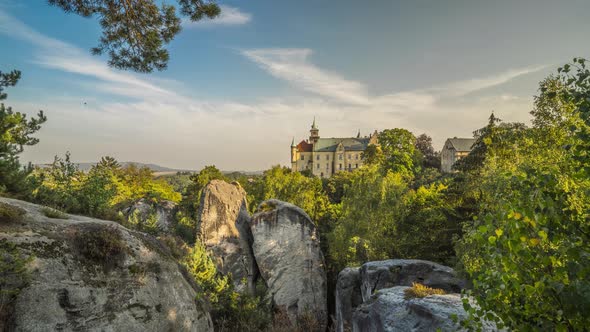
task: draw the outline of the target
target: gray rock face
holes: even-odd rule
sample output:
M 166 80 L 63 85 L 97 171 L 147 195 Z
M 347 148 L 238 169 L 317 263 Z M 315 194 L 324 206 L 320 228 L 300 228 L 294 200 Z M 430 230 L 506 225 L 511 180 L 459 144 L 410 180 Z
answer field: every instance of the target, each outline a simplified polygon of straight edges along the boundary
M 337 331 L 345 331 L 345 323 L 348 326 L 352 320 L 352 316 L 354 309 L 362 304 L 360 269 L 358 268 L 346 268 L 339 273 L 335 289 L 335 306 L 337 326 Z
M 251 221 L 251 229 L 253 237 L 252 249 L 262 277 L 266 283 L 269 292 L 275 305 L 285 308 L 291 320 L 295 322 L 298 317 L 312 315 L 319 323 L 321 330 L 325 329 L 327 318 L 326 275 L 324 261 L 315 227 L 309 216 L 301 209 L 291 204 L 276 200 L 270 200 L 262 203 Z
M 14 245 L 20 256 L 31 257 L 31 261 L 27 263 L 29 280 L 11 303 L 11 312 L 0 324 L 16 331 L 213 331 L 211 319 L 204 303 L 195 299 L 197 291 L 164 247 L 153 237 L 129 230 L 113 222 L 72 215 L 66 220 L 46 218 L 38 205 L 0 197 L 1 202 L 23 209 L 26 213 L 21 221 L 0 222 L 0 245 L 6 248 Z
M 410 286 L 415 282 L 434 288 L 439 288 L 449 292 L 459 293 L 465 286 L 464 280 L 458 278 L 455 272 L 452 268 L 428 261 L 411 259 L 412 260 L 400 259 L 391 259 L 389 260 L 368 262 L 362 265 L 360 269 L 361 285 L 361 292 L 363 301 L 367 301 L 375 290 L 397 286 Z
M 336 289 L 336 307 L 337 331 L 341 332 L 350 327 L 352 314 L 359 304 L 368 301 L 377 290 L 398 286 L 411 286 L 414 281 L 433 288 L 439 288 L 452 293 L 459 293 L 465 286 L 465 282 L 457 276 L 452 268 L 428 261 L 420 260 L 391 259 L 391 260 L 367 262 L 359 268 L 348 268 L 339 273 Z
M 252 237 L 249 225 L 250 217 L 247 209 L 246 192 L 237 184 L 230 184 L 221 180 L 212 180 L 202 191 L 199 214 L 199 235 L 202 242 L 211 254 L 220 272 L 226 275 L 231 274 L 235 286 L 238 291 L 244 291 L 247 285 L 250 292 L 253 294 L 258 271 L 251 248 Z
M 171 201 L 162 201 L 156 204 L 150 202 L 146 199 L 140 199 L 131 206 L 121 211 L 128 217 L 135 213 L 136 213 L 138 218 L 142 220 L 147 220 L 151 215 L 155 215 L 157 222 L 157 226 L 161 231 L 166 232 L 172 231 L 174 224 L 174 213 L 175 213 L 177 204 Z
M 353 314 L 352 331 L 375 332 L 438 331 L 466 331 L 457 323 L 467 317 L 467 313 L 463 310 L 462 302 L 459 294 L 434 295 L 418 298 L 404 299 L 404 290 L 409 287 L 398 286 L 379 290 L 366 302 L 359 307 Z M 485 323 L 482 331 L 496 331 L 495 325 L 491 323 Z M 458 319 L 456 324 L 452 319 L 455 315 Z

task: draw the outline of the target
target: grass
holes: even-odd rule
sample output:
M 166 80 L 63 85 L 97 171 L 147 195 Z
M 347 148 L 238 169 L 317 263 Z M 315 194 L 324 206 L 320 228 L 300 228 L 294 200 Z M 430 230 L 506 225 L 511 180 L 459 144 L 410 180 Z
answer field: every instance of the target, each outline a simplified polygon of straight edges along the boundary
M 21 221 L 23 217 L 26 213 L 26 211 L 20 208 L 11 205 L 6 203 L 0 202 L 0 222 L 14 222 Z
M 41 211 L 46 217 L 54 219 L 67 219 L 69 218 L 67 214 L 61 211 L 47 207 L 43 207 L 41 210 Z
M 405 299 L 418 298 L 422 298 L 431 295 L 443 295 L 447 293 L 444 290 L 430 287 L 423 285 L 419 283 L 412 283 L 412 287 L 408 288 L 404 291 Z

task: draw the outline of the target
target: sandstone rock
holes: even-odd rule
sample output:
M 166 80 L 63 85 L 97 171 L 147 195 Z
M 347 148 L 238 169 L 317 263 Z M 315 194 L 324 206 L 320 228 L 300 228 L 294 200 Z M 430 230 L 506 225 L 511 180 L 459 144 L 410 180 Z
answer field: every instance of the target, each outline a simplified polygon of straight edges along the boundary
M 22 331 L 213 331 L 212 321 L 204 303 L 196 300 L 197 290 L 189 278 L 185 278 L 183 271 L 171 257 L 167 249 L 151 236 L 129 230 L 113 222 L 71 215 L 66 219 L 51 219 L 45 216 L 38 205 L 0 197 L 0 201 L 27 211 L 22 221 L 0 221 L 0 244 L 5 250 L 3 255 L 12 255 L 5 249 L 14 246 L 20 255 L 33 257 L 27 264 L 30 278 L 10 306 L 11 311 L 0 324 L 9 330 Z
M 153 203 L 144 198 L 142 198 L 129 207 L 121 211 L 128 217 L 134 214 L 143 221 L 147 220 L 150 216 L 155 215 L 157 222 L 156 224 L 159 230 L 166 232 L 172 231 L 174 226 L 174 215 L 176 210 L 177 204 L 171 201 L 164 200 L 157 203 Z
M 439 288 L 449 292 L 459 293 L 465 286 L 465 281 L 457 277 L 456 273 L 452 268 L 428 261 L 412 259 L 391 259 L 389 260 L 368 262 L 362 265 L 360 269 L 361 285 L 361 292 L 363 301 L 367 301 L 375 290 L 397 286 L 411 286 L 414 281 L 433 288 Z
M 249 225 L 250 217 L 247 210 L 246 193 L 238 184 L 230 184 L 221 180 L 212 180 L 202 191 L 199 213 L 199 235 L 201 240 L 212 255 L 220 272 L 226 275 L 231 274 L 235 286 L 238 291 L 244 291 L 246 284 L 253 294 L 258 271 L 251 249 L 252 237 Z
M 439 288 L 449 292 L 459 293 L 465 286 L 465 282 L 457 276 L 452 268 L 428 261 L 420 260 L 391 259 L 390 260 L 367 262 L 359 268 L 348 268 L 339 273 L 336 289 L 336 309 L 337 331 L 341 332 L 351 325 L 351 318 L 354 311 L 359 304 L 368 301 L 373 293 L 378 290 L 398 286 L 411 286 L 414 281 L 435 288 Z
M 337 325 L 337 331 L 345 331 L 345 323 L 349 327 L 354 309 L 362 304 L 360 268 L 346 268 L 339 273 L 335 289 L 335 310 Z
M 360 306 L 353 314 L 352 331 L 373 332 L 440 331 L 463 331 L 458 322 L 468 317 L 463 308 L 460 294 L 432 295 L 421 298 L 404 299 L 404 290 L 409 287 L 397 286 L 379 290 L 367 301 Z M 483 331 L 497 331 L 495 324 L 486 322 L 483 327 Z M 454 322 L 451 316 L 456 316 L 458 320 Z
M 293 322 L 297 321 L 298 317 L 312 315 L 319 323 L 319 331 L 325 329 L 327 320 L 326 277 L 324 262 L 316 229 L 309 216 L 301 209 L 291 204 L 276 200 L 269 200 L 262 203 L 251 221 L 251 227 L 253 238 L 252 249 L 262 277 L 266 283 L 269 292 L 275 305 L 286 310 Z

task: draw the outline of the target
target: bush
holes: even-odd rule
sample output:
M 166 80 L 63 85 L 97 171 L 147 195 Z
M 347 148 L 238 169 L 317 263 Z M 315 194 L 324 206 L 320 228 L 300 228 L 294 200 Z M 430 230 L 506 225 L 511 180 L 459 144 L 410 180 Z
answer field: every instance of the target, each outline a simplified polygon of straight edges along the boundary
M 69 219 L 68 215 L 56 209 L 54 209 L 47 207 L 43 207 L 41 210 L 41 211 L 46 217 L 56 219 Z
M 27 270 L 27 265 L 33 258 L 23 256 L 15 245 L 4 240 L 0 242 L 0 330 L 8 329 L 6 325 L 12 311 L 12 304 L 15 299 L 23 288 L 28 284 L 30 276 Z
M 412 287 L 408 288 L 404 291 L 405 299 L 418 298 L 423 298 L 430 295 L 443 295 L 447 293 L 444 290 L 435 288 L 431 288 L 422 284 L 418 283 L 412 283 Z
M 106 226 L 97 224 L 87 224 L 80 227 L 75 240 L 76 247 L 81 257 L 92 265 L 98 265 L 102 267 L 106 273 L 112 268 L 121 264 L 127 252 L 127 246 L 122 238 L 119 228 L 113 225 Z
M 26 211 L 20 208 L 11 205 L 6 203 L 0 202 L 0 222 L 16 222 L 21 221 L 23 217 L 26 213 Z

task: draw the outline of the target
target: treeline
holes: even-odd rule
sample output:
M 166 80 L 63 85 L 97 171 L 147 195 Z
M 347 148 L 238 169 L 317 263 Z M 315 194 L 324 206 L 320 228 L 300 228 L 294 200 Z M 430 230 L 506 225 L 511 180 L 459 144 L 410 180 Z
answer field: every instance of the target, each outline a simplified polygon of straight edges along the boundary
M 498 325 L 518 330 L 584 330 L 590 324 L 590 240 L 590 73 L 583 59 L 574 59 L 573 63 L 560 68 L 558 74 L 541 81 L 532 112 L 532 126 L 503 122 L 492 113 L 487 124 L 473 133 L 476 141 L 470 154 L 455 165 L 455 172 L 441 175 L 439 158 L 427 135 L 416 136 L 405 129 L 387 129 L 379 133 L 379 145 L 370 146 L 363 154 L 365 165 L 351 172 L 341 172 L 326 180 L 276 166 L 257 176 L 224 174 L 212 165 L 195 174 L 180 174 L 156 179 L 148 169 L 122 168 L 111 158 L 104 158 L 88 173 L 79 172 L 68 158 L 57 158 L 49 168 L 35 170 L 19 166 L 18 156 L 23 146 L 37 143 L 31 136 L 45 120 L 43 113 L 31 120 L 1 105 L 0 111 L 0 191 L 48 205 L 65 211 L 115 219 L 121 207 L 142 198 L 154 201 L 169 200 L 177 202 L 175 240 L 166 239 L 180 249 L 179 258 L 204 288 L 222 317 L 237 326 L 256 316 L 258 323 L 271 324 L 263 312 L 268 306 L 257 297 L 239 297 L 216 271 L 195 236 L 201 191 L 212 178 L 236 181 L 246 190 L 251 213 L 264 200 L 274 198 L 290 202 L 303 208 L 317 224 L 332 277 L 345 266 L 357 266 L 367 261 L 391 258 L 419 258 L 456 266 L 474 285 L 466 294 L 476 298 L 479 308 L 464 302 L 471 319 L 464 323 L 476 328 L 481 318 L 497 321 Z M 2 87 L 16 84 L 18 77 L 12 74 L 2 74 Z

